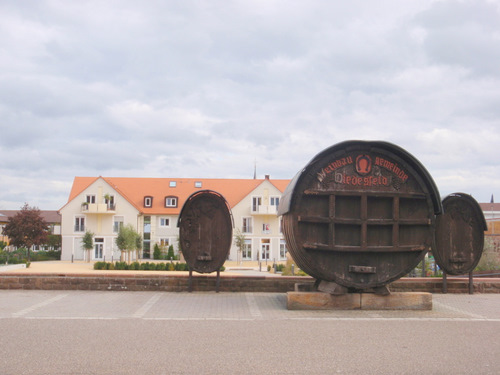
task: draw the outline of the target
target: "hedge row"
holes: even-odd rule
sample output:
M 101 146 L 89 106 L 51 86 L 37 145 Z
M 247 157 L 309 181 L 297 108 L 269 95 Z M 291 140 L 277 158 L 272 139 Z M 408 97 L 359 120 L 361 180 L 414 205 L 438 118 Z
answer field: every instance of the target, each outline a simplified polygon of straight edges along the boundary
M 22 248 L 13 252 L 9 252 L 0 250 L 0 264 L 14 264 L 27 263 L 27 253 L 26 249 Z M 55 251 L 52 250 L 48 251 L 30 251 L 30 261 L 39 261 L 60 260 L 61 255 L 61 251 Z
M 133 262 L 129 264 L 125 262 L 118 262 L 98 262 L 94 263 L 94 270 L 134 270 L 157 271 L 189 271 L 188 265 L 186 263 L 160 262 L 162 263 L 152 262 L 147 262 L 141 263 L 137 262 Z M 221 267 L 221 271 L 224 271 L 225 267 Z
M 151 262 L 145 262 L 141 263 L 137 262 L 133 262 L 129 264 L 125 262 L 118 261 L 114 263 L 110 262 L 98 262 L 94 263 L 94 270 L 135 270 L 158 271 L 188 271 L 187 263 L 177 263 L 165 262 L 161 263 Z

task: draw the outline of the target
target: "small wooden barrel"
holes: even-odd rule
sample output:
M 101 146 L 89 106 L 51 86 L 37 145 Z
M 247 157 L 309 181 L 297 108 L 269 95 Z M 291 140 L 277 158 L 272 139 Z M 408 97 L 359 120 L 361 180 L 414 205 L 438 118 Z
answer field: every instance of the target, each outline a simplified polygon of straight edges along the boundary
M 232 242 L 232 232 L 233 224 L 229 205 L 222 195 L 214 191 L 208 190 L 201 190 L 191 195 L 184 204 L 179 217 L 178 224 L 179 229 L 180 243 L 185 260 L 188 265 L 190 270 L 202 273 L 209 273 L 217 271 L 222 267 L 228 256 Z
M 435 230 L 435 215 L 441 213 L 442 208 L 439 193 L 429 173 L 415 158 L 402 148 L 386 142 L 347 141 L 333 146 L 321 152 L 301 171 L 293 179 L 283 194 L 277 215 L 283 215 L 283 230 L 289 251 L 300 268 L 317 279 L 336 283 L 348 288 L 365 289 L 381 287 L 409 273 L 433 246 Z
M 438 217 L 436 223 L 436 247 L 433 253 L 436 262 L 447 274 L 456 275 L 466 274 L 472 271 L 477 265 L 481 257 L 484 246 L 484 231 L 488 229 L 482 210 L 477 202 L 472 196 L 462 193 L 455 193 L 446 197 L 442 202 L 443 208 L 443 214 Z

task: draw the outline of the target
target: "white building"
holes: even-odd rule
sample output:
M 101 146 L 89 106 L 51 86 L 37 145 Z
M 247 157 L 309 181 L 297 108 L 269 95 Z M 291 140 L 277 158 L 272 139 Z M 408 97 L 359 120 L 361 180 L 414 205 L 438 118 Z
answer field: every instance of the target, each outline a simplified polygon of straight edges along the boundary
M 121 255 L 114 241 L 121 225 L 130 224 L 143 236 L 143 252 L 145 258 L 152 257 L 154 244 L 173 245 L 177 252 L 178 236 L 177 220 L 185 200 L 194 192 L 200 190 L 213 190 L 223 195 L 231 208 L 234 222 L 233 235 L 239 231 L 245 235 L 247 245 L 241 256 L 233 242 L 228 260 L 286 260 L 286 246 L 281 230 L 280 219 L 276 214 L 281 195 L 291 180 L 271 180 L 267 175 L 265 179 L 204 179 L 75 177 L 68 201 L 59 211 L 61 215 L 62 253 L 61 260 L 83 260 L 85 255 L 81 241 L 85 232 L 89 230 L 94 233 L 94 249 L 91 260 L 117 260 Z

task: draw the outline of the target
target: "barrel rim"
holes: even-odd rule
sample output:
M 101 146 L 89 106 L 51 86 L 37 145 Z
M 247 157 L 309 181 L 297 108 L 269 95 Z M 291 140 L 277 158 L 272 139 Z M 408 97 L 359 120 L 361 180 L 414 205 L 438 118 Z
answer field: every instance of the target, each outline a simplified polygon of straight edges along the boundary
M 483 212 L 478 202 L 469 194 L 459 192 L 450 194 L 444 198 L 442 202 L 444 211 L 443 215 L 437 218 L 436 222 L 435 239 L 435 249 L 433 249 L 434 258 L 439 267 L 446 273 L 452 275 L 457 275 L 466 274 L 474 270 L 479 262 L 484 250 L 484 232 L 488 229 L 486 220 Z M 447 213 L 447 203 L 452 201 L 457 200 L 461 205 L 465 204 L 469 206 L 472 210 L 475 219 L 479 223 L 473 227 L 476 229 L 483 229 L 483 233 L 475 233 L 480 237 L 479 242 L 473 243 L 479 247 L 472 247 L 471 252 L 474 257 L 471 261 L 467 260 L 462 266 L 457 269 L 450 268 L 451 253 L 445 250 L 441 251 L 440 245 L 442 245 L 440 240 L 442 237 L 442 233 L 445 229 L 441 226 L 441 221 Z M 444 233 L 448 236 L 448 231 Z
M 482 228 L 483 227 L 484 231 L 487 231 L 488 229 L 487 223 L 482 209 L 476 199 L 474 198 L 469 194 L 464 193 L 460 192 L 459 192 L 448 194 L 442 201 L 443 206 L 446 201 L 457 197 L 463 199 L 469 203 L 472 207 L 481 223 Z
M 179 214 L 177 223 L 177 227 L 180 227 L 183 216 L 183 212 L 185 211 L 186 207 L 188 207 L 190 202 L 197 198 L 197 196 L 198 196 L 202 194 L 211 194 L 216 196 L 226 205 L 231 221 L 232 228 L 234 228 L 234 219 L 232 213 L 231 208 L 229 204 L 222 194 L 221 194 L 216 191 L 208 189 L 203 189 L 205 190 L 200 190 L 195 192 L 188 197 L 184 203 L 182 208 Z
M 289 212 L 293 204 L 295 186 L 297 186 L 307 170 L 327 154 L 333 153 L 343 149 L 347 152 L 351 149 L 358 147 L 369 147 L 375 149 L 379 148 L 386 151 L 392 152 L 407 162 L 418 174 L 423 176 L 423 181 L 427 188 L 432 201 L 435 215 L 441 214 L 443 210 L 438 189 L 432 177 L 425 167 L 414 156 L 404 149 L 392 143 L 384 141 L 349 140 L 338 143 L 327 148 L 319 153 L 301 170 L 296 174 L 287 187 L 282 195 L 277 215 L 280 216 Z

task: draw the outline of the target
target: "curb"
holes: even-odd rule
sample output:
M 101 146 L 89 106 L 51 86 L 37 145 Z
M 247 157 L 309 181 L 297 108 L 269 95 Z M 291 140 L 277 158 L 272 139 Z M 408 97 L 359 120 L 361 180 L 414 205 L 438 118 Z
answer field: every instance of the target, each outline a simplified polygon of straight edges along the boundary
M 109 273 L 101 274 L 72 274 L 68 273 L 48 274 L 31 274 L 10 272 L 6 274 L 0 274 L 0 289 L 53 290 L 98 290 L 187 292 L 189 287 L 189 277 L 185 275 L 170 275 L 118 274 Z M 224 292 L 257 292 L 284 293 L 294 291 L 297 283 L 313 283 L 314 279 L 310 277 L 225 275 L 221 274 L 219 291 Z M 402 278 L 389 285 L 390 292 L 415 292 L 442 293 L 442 278 Z M 193 275 L 192 282 L 192 291 L 211 292 L 216 290 L 216 275 Z M 474 293 L 500 293 L 500 278 L 481 278 L 474 280 Z M 467 294 L 469 290 L 468 278 L 454 278 L 448 280 L 448 293 L 456 293 Z

